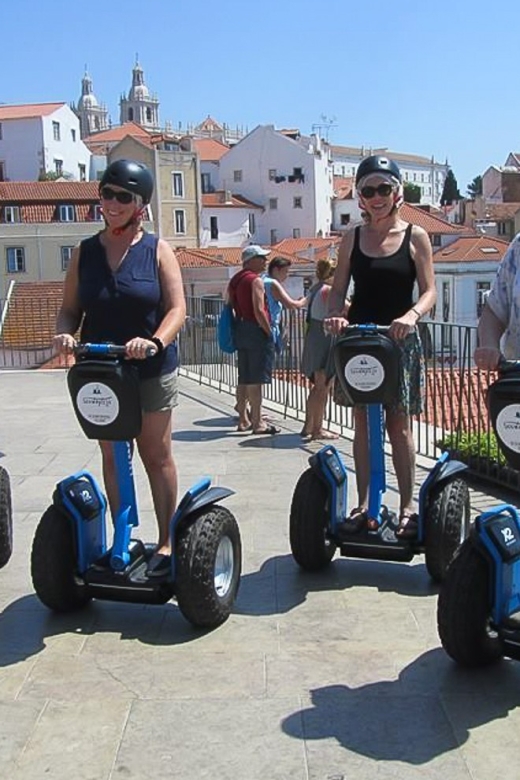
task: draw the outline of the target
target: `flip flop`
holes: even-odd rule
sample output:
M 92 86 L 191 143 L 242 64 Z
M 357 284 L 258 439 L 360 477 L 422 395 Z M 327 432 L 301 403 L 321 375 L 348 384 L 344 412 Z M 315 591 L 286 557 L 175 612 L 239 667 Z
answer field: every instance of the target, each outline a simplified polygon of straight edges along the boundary
M 162 577 L 171 573 L 171 555 L 159 553 L 154 553 L 149 562 L 146 571 L 146 575 L 149 577 Z
M 251 435 L 272 435 L 280 433 L 281 429 L 271 424 L 264 429 L 258 430 L 253 430 Z
M 340 530 L 348 534 L 353 534 L 358 533 L 367 526 L 368 518 L 367 510 L 360 507 L 357 507 L 352 510 L 350 514 L 340 526 Z
M 395 536 L 400 539 L 414 539 L 417 537 L 418 529 L 418 517 L 417 513 L 412 513 L 406 512 L 400 515 L 398 528 L 395 532 Z

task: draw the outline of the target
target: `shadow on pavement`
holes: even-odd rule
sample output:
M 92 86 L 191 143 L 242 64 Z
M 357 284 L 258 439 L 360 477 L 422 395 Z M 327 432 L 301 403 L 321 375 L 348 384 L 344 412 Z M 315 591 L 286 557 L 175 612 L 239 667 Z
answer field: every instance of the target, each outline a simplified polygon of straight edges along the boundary
M 510 710 L 518 706 L 518 691 L 520 684 L 520 665 L 506 661 L 485 669 L 469 671 L 457 668 L 440 648 L 424 653 L 403 669 L 396 680 L 383 680 L 353 688 L 346 685 L 331 685 L 310 691 L 312 706 L 295 712 L 282 721 L 282 729 L 287 735 L 304 740 L 327 740 L 332 737 L 346 750 L 380 761 L 399 761 L 414 765 L 425 764 L 437 756 L 455 750 L 468 739 L 471 729 L 507 716 Z

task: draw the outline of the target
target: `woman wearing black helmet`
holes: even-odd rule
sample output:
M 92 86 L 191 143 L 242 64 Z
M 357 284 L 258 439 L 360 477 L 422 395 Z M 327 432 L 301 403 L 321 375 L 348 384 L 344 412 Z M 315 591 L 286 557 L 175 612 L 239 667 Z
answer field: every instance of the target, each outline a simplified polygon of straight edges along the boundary
M 415 453 L 410 417 L 421 412 L 424 368 L 420 341 L 416 326 L 418 322 L 435 304 L 436 296 L 431 244 L 428 235 L 422 228 L 405 222 L 399 217 L 399 208 L 403 201 L 401 175 L 396 162 L 384 156 L 374 154 L 360 162 L 356 177 L 356 187 L 365 223 L 346 233 L 340 245 L 336 272 L 329 300 L 329 316 L 324 323 L 330 332 L 338 335 L 347 324 L 373 323 L 390 326 L 389 335 L 401 344 L 402 350 L 402 367 L 399 396 L 393 405 L 386 408 L 386 423 L 400 495 L 399 526 L 397 534 L 403 538 L 413 538 L 417 531 L 417 518 L 413 508 L 413 492 L 415 480 Z M 366 407 L 354 407 L 355 432 L 353 445 L 359 505 L 352 512 L 345 526 L 354 533 L 365 525 L 374 530 L 378 524 L 367 516 L 369 475 L 369 458 Z M 354 284 L 348 320 L 341 316 L 345 292 L 351 279 Z M 416 283 L 419 295 L 415 303 L 412 295 Z
M 177 404 L 177 350 L 175 340 L 184 322 L 186 311 L 180 268 L 169 244 L 142 230 L 142 219 L 153 192 L 153 178 L 147 167 L 133 160 L 117 160 L 109 165 L 100 182 L 100 196 L 105 224 L 104 230 L 81 243 L 73 252 L 65 280 L 63 300 L 57 320 L 54 345 L 59 354 L 71 354 L 76 342 L 74 336 L 81 324 L 81 341 L 88 342 L 125 344 L 128 358 L 135 360 L 139 371 L 143 420 L 142 429 L 137 441 L 137 447 L 149 479 L 159 530 L 157 550 L 149 565 L 149 575 L 160 575 L 169 569 L 170 542 L 169 525 L 177 504 L 177 473 L 171 450 L 172 408 Z M 112 448 L 109 442 L 100 441 L 105 485 L 113 516 L 118 494 Z M 155 357 L 144 360 L 151 346 L 157 350 Z

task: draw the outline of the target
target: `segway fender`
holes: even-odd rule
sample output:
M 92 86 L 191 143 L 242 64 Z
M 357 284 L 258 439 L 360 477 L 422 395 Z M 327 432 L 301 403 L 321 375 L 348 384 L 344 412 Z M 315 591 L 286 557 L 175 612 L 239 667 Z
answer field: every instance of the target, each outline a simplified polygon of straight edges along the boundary
M 172 531 L 177 526 L 180 521 L 197 512 L 202 508 L 217 503 L 234 494 L 233 490 L 221 486 L 211 487 L 211 480 L 208 478 L 203 478 L 185 493 L 172 519 Z
M 468 466 L 460 461 L 456 460 L 447 460 L 446 462 L 442 463 L 437 473 L 432 473 L 432 480 L 429 486 L 430 488 L 439 484 L 448 482 L 454 479 L 456 475 L 458 475 L 464 472 L 468 471 Z

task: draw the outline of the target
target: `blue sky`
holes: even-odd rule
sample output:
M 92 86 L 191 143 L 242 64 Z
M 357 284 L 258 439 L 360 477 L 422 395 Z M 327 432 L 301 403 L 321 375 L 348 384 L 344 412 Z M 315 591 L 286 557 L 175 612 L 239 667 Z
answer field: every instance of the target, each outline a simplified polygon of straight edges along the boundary
M 67 0 L 18 0 L 1 4 L 0 25 L 2 30 L 0 103 L 15 103 L 78 100 L 85 63 L 92 77 L 96 96 L 108 106 L 113 122 L 118 122 L 120 93 L 128 91 L 137 52 L 148 86 L 160 99 L 160 121 L 199 123 L 208 113 L 220 122 L 252 128 L 265 122 L 280 127 L 298 127 L 305 134 L 326 117 L 333 122 L 328 135 L 333 143 L 354 146 L 385 146 L 392 150 L 450 160 L 461 191 L 491 164 L 503 164 L 509 151 L 520 151 L 520 102 L 518 95 L 520 3 L 509 0 L 472 0 L 404 0 L 396 1 L 313 0 L 133 0 L 78 3 Z

